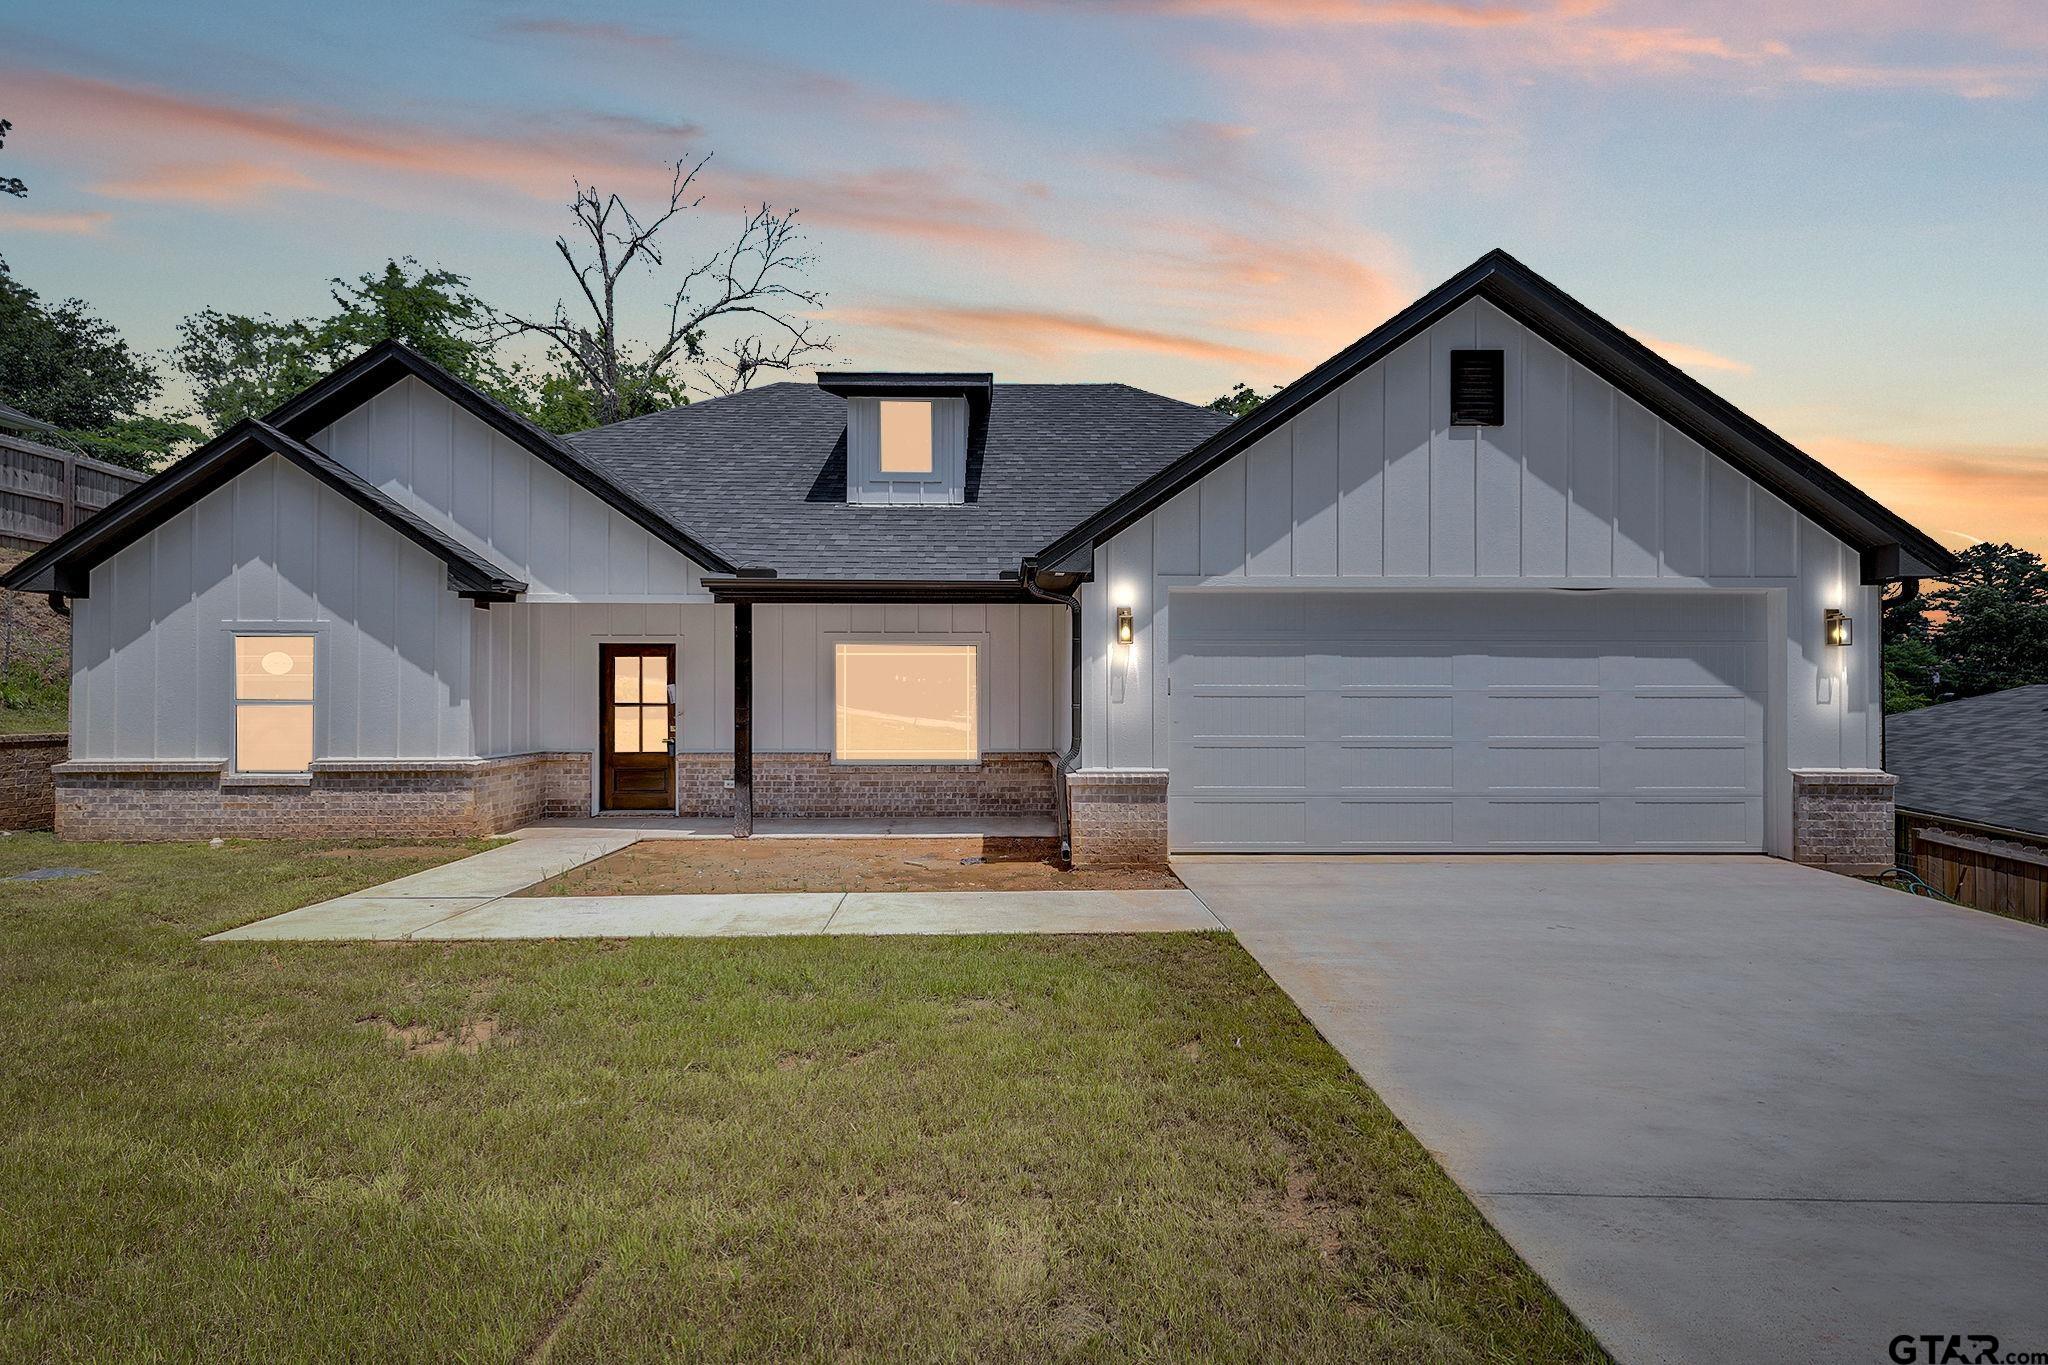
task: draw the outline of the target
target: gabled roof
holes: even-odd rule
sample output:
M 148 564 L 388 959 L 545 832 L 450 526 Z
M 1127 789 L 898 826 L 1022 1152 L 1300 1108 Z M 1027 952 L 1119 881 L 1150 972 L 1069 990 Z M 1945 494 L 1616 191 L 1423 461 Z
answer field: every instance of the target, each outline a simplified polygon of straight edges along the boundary
M 771 569 L 782 579 L 994 584 L 1016 575 L 1023 557 L 1088 513 L 1109 504 L 1229 422 L 1223 414 L 1120 384 L 992 384 L 986 414 L 969 420 L 964 503 L 918 507 L 847 503 L 846 399 L 817 384 L 787 381 L 575 434 L 567 439 L 578 455 L 676 521 L 685 522 L 747 567 Z
M 1894 800 L 1900 808 L 2048 837 L 2048 683 L 2015 688 L 1887 716 L 1885 723 L 1884 766 L 1899 777 Z
M 510 600 L 528 586 L 472 549 L 448 537 L 335 460 L 263 420 L 247 418 L 16 566 L 0 583 L 14 590 L 51 592 L 71 597 L 87 597 L 90 569 L 270 455 L 281 456 L 446 563 L 449 587 L 460 595 L 482 601 Z
M 1860 551 L 1865 583 L 1953 572 L 1953 557 L 1940 544 L 1602 318 L 1502 250 L 1494 250 L 1127 493 L 1046 543 L 1031 558 L 1048 569 L 1077 558 L 1327 395 L 1470 299 L 1483 297 Z
M 267 415 L 264 420 L 289 435 L 305 439 L 407 375 L 417 378 L 466 411 L 522 447 L 708 571 L 731 573 L 739 566 L 652 507 L 634 491 L 622 486 L 579 456 L 570 445 L 396 341 L 380 342 Z

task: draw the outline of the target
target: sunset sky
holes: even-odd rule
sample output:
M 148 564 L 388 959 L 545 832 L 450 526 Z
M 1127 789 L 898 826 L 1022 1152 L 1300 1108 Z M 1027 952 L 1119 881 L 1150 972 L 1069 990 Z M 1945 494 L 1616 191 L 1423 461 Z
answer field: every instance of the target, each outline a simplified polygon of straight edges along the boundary
M 297 316 L 324 307 L 324 282 L 406 254 L 465 273 L 490 300 L 541 311 L 570 283 L 551 247 L 574 177 L 645 200 L 665 186 L 664 159 L 713 151 L 706 208 L 673 247 L 679 259 L 710 250 L 750 199 L 801 210 L 843 359 L 866 368 L 991 368 L 999 379 L 1117 379 L 1202 402 L 1241 380 L 1266 386 L 1295 377 L 1491 247 L 1502 246 L 1949 544 L 1993 538 L 2048 551 L 2048 10 L 2039 0 L 1779 0 L 1687 5 L 1671 0 L 1008 0 L 780 4 L 204 3 L 15 0 L 0 13 L 0 115 L 15 121 L 0 169 L 29 181 L 28 200 L 0 200 L 0 248 L 20 279 L 49 296 L 81 295 L 148 349 L 168 347 L 178 318 L 202 307 Z

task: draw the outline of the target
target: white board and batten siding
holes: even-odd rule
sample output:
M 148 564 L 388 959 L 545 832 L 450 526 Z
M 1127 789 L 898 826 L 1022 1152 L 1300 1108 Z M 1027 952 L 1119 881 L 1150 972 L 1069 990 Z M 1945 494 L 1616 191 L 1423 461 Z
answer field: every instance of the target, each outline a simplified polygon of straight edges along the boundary
M 312 634 L 315 638 L 315 753 L 322 758 L 440 758 L 472 755 L 468 636 L 475 609 L 448 589 L 445 565 L 291 464 L 273 455 L 93 568 L 89 596 L 73 601 L 72 757 L 83 760 L 229 760 L 233 733 L 233 637 L 239 633 Z
M 1097 547 L 1094 580 L 1085 586 L 1084 766 L 1156 770 L 1170 766 L 1168 667 L 1172 598 L 1205 587 L 1314 589 L 1719 589 L 1763 593 L 1771 660 L 1767 746 L 1771 850 L 1790 846 L 1789 768 L 1878 766 L 1881 718 L 1877 641 L 1878 588 L 1861 586 L 1856 551 L 1487 302 L 1469 302 Z M 1448 353 L 1471 347 L 1505 352 L 1506 423 L 1494 428 L 1448 426 Z M 1834 605 L 1859 622 L 1853 648 L 1828 648 L 1821 642 L 1822 614 Z M 1116 606 L 1133 608 L 1135 643 L 1124 650 L 1112 645 Z
M 856 604 L 852 605 L 763 605 L 753 608 L 754 662 L 753 746 L 756 752 L 831 752 L 834 741 L 834 643 L 839 640 L 897 640 L 975 645 L 978 649 L 982 749 L 986 752 L 1048 752 L 1064 744 L 1065 611 L 1035 604 Z M 488 755 L 547 750 L 592 750 L 596 745 L 598 648 L 605 641 L 671 643 L 678 649 L 678 749 L 687 752 L 729 751 L 732 742 L 733 610 L 723 605 L 575 604 L 503 605 L 475 615 L 475 695 L 480 752 Z
M 479 550 L 529 585 L 525 601 L 590 601 L 709 602 L 700 567 L 635 522 L 419 380 L 408 375 L 313 436 L 310 443 L 443 531 Z

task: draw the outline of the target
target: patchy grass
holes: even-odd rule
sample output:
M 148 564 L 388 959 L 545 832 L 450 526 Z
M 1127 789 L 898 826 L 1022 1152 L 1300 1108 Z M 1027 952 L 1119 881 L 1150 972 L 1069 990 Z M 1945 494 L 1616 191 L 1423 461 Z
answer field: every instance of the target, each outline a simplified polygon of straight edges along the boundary
M 1138 867 L 1076 869 L 1061 863 L 1057 838 L 979 836 L 876 838 L 647 839 L 515 893 L 524 896 L 993 890 L 1175 889 L 1182 884 L 1169 870 Z
M 68 701 L 61 700 L 53 705 L 21 707 L 0 701 L 0 735 L 37 734 L 68 734 Z
M 1598 1348 L 1229 937 L 699 940 L 490 944 L 200 945 L 198 936 L 426 865 L 460 849 L 339 857 L 310 844 L 128 847 L 0 839 L 0 874 L 60 863 L 101 869 L 99 877 L 0 888 L 0 1358 L 265 1360 L 968 1359 L 1591 1360 Z

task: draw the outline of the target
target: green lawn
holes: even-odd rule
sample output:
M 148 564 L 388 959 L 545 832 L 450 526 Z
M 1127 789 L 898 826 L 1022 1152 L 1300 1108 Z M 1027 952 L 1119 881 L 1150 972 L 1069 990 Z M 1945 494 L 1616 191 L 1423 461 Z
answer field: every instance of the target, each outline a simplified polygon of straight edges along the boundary
M 23 708 L 0 704 L 0 735 L 55 733 L 60 734 L 68 733 L 68 702 L 59 702 L 52 705 Z
M 335 851 L 336 845 L 121 846 L 0 838 L 0 875 L 52 864 L 103 869 L 97 878 L 0 885 L 0 1358 L 318 1360 L 918 1359 L 1587 1360 L 1599 1349 L 1229 937 L 699 940 L 457 945 L 200 945 L 200 935 L 424 866 L 460 850 Z

